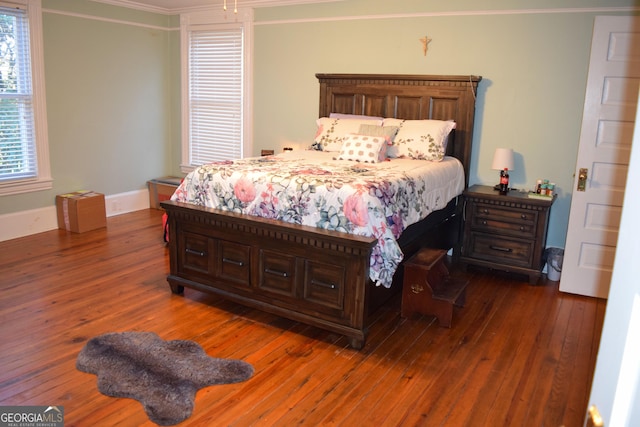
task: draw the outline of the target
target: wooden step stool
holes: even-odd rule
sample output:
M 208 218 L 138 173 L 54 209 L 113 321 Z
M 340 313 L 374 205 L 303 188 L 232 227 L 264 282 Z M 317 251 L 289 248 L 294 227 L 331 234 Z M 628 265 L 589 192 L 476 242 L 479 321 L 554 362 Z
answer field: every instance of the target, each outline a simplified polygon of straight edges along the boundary
M 455 278 L 450 276 L 449 271 L 445 264 L 446 251 L 438 249 L 423 248 L 404 263 L 404 275 L 401 312 L 401 317 L 409 317 L 417 313 L 436 316 L 441 327 L 451 327 L 453 306 L 462 307 L 465 303 L 467 280 L 462 278 Z

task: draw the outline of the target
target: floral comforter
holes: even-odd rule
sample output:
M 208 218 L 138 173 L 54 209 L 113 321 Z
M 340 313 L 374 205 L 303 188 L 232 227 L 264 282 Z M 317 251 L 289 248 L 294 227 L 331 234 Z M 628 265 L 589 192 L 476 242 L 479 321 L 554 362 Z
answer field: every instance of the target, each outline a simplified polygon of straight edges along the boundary
M 404 159 L 394 159 L 380 163 L 370 164 L 333 160 L 335 153 L 309 151 L 288 152 L 278 155 L 212 163 L 198 167 L 187 176 L 173 195 L 171 200 L 256 216 L 376 238 L 379 242 L 372 251 L 370 263 L 370 278 L 377 285 L 389 287 L 394 273 L 404 257 L 396 240 L 408 226 L 423 219 L 431 212 L 441 209 L 464 189 L 464 173 L 461 163 L 454 158 L 447 157 L 441 162 Z

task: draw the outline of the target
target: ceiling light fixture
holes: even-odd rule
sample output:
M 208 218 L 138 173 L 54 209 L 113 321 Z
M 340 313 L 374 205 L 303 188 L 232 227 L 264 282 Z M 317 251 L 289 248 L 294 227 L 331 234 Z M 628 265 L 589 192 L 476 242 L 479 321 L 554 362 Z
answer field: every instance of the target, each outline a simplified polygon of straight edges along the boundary
M 237 13 L 237 0 L 234 0 L 234 13 L 238 14 Z M 227 0 L 224 0 L 224 3 L 223 8 L 226 13 L 227 10 Z

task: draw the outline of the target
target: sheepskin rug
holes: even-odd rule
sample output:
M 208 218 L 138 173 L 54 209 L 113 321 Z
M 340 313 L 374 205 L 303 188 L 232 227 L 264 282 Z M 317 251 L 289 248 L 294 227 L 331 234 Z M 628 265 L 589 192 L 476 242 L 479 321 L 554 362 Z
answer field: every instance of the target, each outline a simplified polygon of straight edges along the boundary
M 109 333 L 92 338 L 87 342 L 77 357 L 76 366 L 78 370 L 97 375 L 98 390 L 107 396 L 131 398 L 137 400 L 142 404 L 149 419 L 159 425 L 175 425 L 187 419 L 193 412 L 195 394 L 199 389 L 207 386 L 240 382 L 249 379 L 253 374 L 253 366 L 241 360 L 215 358 L 208 356 L 202 347 L 196 342 L 184 340 L 164 341 L 157 334 L 150 332 L 123 332 L 119 333 Z

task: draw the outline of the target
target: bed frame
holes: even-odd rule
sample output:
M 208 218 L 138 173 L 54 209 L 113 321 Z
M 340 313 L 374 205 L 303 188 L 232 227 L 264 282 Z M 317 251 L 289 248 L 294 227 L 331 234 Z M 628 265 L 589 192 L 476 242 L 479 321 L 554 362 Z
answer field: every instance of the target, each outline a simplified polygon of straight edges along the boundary
M 223 211 L 184 203 L 166 201 L 161 204 L 168 214 L 170 262 L 170 273 L 167 279 L 173 293 L 182 294 L 185 287 L 214 294 L 245 305 L 344 335 L 352 347 L 359 349 L 365 344 L 370 315 L 402 288 L 402 267 L 395 273 L 393 286 L 389 289 L 374 285 L 369 278 L 369 258 L 375 239 Z M 477 86 L 481 76 L 465 76 L 316 74 L 320 84 L 319 117 L 328 116 L 331 112 L 411 119 L 455 119 L 457 126 L 447 146 L 447 154 L 457 157 L 464 166 L 467 186 Z M 421 247 L 460 248 L 461 203 L 456 198 L 445 208 L 432 214 L 425 220 L 408 228 L 399 240 L 406 259 Z

